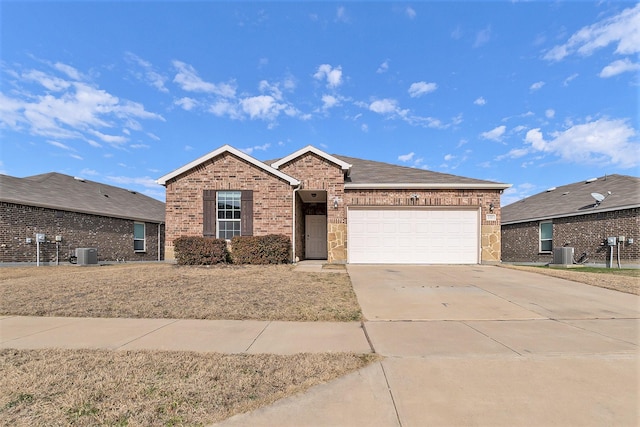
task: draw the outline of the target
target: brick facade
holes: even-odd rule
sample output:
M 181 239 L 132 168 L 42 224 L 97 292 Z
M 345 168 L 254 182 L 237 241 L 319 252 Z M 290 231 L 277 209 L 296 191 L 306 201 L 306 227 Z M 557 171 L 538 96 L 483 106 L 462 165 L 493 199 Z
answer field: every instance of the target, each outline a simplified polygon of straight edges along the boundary
M 553 219 L 553 247 L 569 246 L 574 248 L 575 258 L 586 252 L 589 257 L 587 263 L 606 264 L 610 255 L 608 247 L 605 243 L 605 239 L 610 236 L 632 238 L 634 242 L 630 244 L 626 242 L 620 245 L 620 256 L 621 264 L 640 264 L 640 223 L 639 208 Z M 507 262 L 548 263 L 553 262 L 553 253 L 539 253 L 539 228 L 540 220 L 522 223 L 502 225 L 502 261 Z M 617 262 L 617 253 L 614 251 L 614 262 Z
M 173 242 L 176 238 L 183 236 L 203 236 L 203 190 L 253 190 L 253 235 L 280 234 L 292 236 L 293 189 L 288 183 L 248 162 L 229 153 L 222 154 L 199 165 L 185 173 L 168 181 L 166 185 L 166 259 L 174 259 Z
M 37 246 L 35 240 L 35 233 L 45 233 L 46 242 L 40 244 L 40 263 L 56 263 L 56 250 L 59 263 L 68 262 L 69 256 L 77 247 L 88 247 L 97 248 L 98 261 L 155 261 L 159 259 L 158 252 L 160 247 L 160 259 L 164 259 L 163 249 L 164 243 L 163 239 L 164 227 L 160 225 L 160 242 L 158 242 L 158 223 L 145 223 L 146 252 L 133 252 L 133 238 L 134 220 L 116 218 L 59 210 L 0 202 L 0 262 L 22 262 L 35 263 L 37 259 Z M 56 244 L 55 237 L 61 235 L 62 241 Z M 31 238 L 33 243 L 27 243 L 27 238 Z
M 299 188 L 236 154 L 225 150 L 179 175 L 174 175 L 166 181 L 166 259 L 173 259 L 173 240 L 181 236 L 203 236 L 203 190 L 253 190 L 253 235 L 260 235 L 276 233 L 292 237 L 295 250 L 294 257 L 304 260 L 305 248 L 305 215 L 327 215 L 327 262 L 332 263 L 347 263 L 347 207 L 377 206 L 382 207 L 450 207 L 477 210 L 481 218 L 479 229 L 480 237 L 479 250 L 481 262 L 499 262 L 501 254 L 500 233 L 500 190 L 345 190 L 345 176 L 341 166 L 312 151 L 308 151 L 277 167 L 279 171 L 301 182 Z M 300 192 L 326 192 L 326 202 L 314 203 L 304 202 Z M 418 195 L 417 201 L 410 197 L 414 194 Z M 490 213 L 495 219 L 487 218 Z

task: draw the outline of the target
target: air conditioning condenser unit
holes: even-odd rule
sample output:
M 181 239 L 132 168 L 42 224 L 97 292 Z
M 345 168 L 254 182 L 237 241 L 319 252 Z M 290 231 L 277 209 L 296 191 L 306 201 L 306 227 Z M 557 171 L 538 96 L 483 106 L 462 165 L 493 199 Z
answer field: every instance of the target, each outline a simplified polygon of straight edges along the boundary
M 76 248 L 77 265 L 93 265 L 98 264 L 97 255 L 97 248 Z

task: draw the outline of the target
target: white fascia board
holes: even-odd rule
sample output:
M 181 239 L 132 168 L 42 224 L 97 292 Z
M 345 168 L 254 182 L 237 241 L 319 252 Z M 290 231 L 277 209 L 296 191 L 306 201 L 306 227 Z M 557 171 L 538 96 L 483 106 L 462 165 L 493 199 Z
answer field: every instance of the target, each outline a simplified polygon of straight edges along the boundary
M 301 184 L 298 180 L 264 163 L 229 145 L 225 145 L 191 162 L 156 180 L 156 184 L 165 185 L 167 181 L 211 159 L 216 157 L 225 152 L 227 152 L 248 162 L 267 172 L 280 178 L 286 181 L 291 185 L 297 185 Z
M 412 190 L 445 189 L 470 189 L 503 190 L 511 187 L 511 184 L 493 183 L 345 183 L 345 189 L 361 189 L 374 190 L 379 189 L 383 190 L 390 189 L 408 189 Z
M 592 210 L 588 210 L 580 212 L 568 213 L 538 217 L 523 219 L 508 221 L 502 221 L 500 225 L 509 225 L 530 222 L 542 221 L 546 221 L 555 219 L 572 217 L 577 216 L 581 216 L 593 214 L 598 213 L 603 213 L 616 211 L 620 211 L 629 209 L 640 208 L 640 205 L 630 205 L 626 206 L 621 206 L 604 209 Z
M 309 145 L 275 162 L 271 166 L 277 169 L 284 164 L 309 152 L 311 152 L 331 162 L 340 166 L 343 171 L 347 171 L 353 166 L 329 154 L 310 145 Z

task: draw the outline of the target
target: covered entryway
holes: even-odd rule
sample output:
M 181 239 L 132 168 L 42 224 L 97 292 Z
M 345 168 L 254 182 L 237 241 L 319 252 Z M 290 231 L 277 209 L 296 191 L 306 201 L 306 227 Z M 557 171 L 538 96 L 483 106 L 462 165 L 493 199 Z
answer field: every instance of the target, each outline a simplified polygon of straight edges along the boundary
M 349 208 L 347 224 L 348 234 L 348 263 L 427 264 L 479 264 L 480 243 L 479 238 L 479 209 L 395 208 Z
M 327 229 L 327 192 L 324 190 L 301 190 L 297 192 L 296 207 L 296 257 L 301 260 L 305 259 L 314 260 L 326 260 L 328 256 Z

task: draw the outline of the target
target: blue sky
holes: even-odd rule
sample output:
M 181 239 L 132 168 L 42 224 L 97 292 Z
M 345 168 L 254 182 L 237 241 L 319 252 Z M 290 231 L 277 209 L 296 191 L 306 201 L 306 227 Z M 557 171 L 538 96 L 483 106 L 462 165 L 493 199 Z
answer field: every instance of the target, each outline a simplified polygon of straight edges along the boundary
M 227 143 L 261 160 L 280 158 L 310 144 L 327 152 L 513 184 L 503 195 L 503 205 L 553 187 L 607 174 L 638 175 L 640 163 L 638 108 L 640 33 L 640 5 L 630 2 L 193 2 L 171 1 L 39 2 L 6 0 L 1 3 L 0 98 L 0 173 L 21 177 L 54 171 L 135 190 L 164 201 L 164 190 L 154 180 Z

